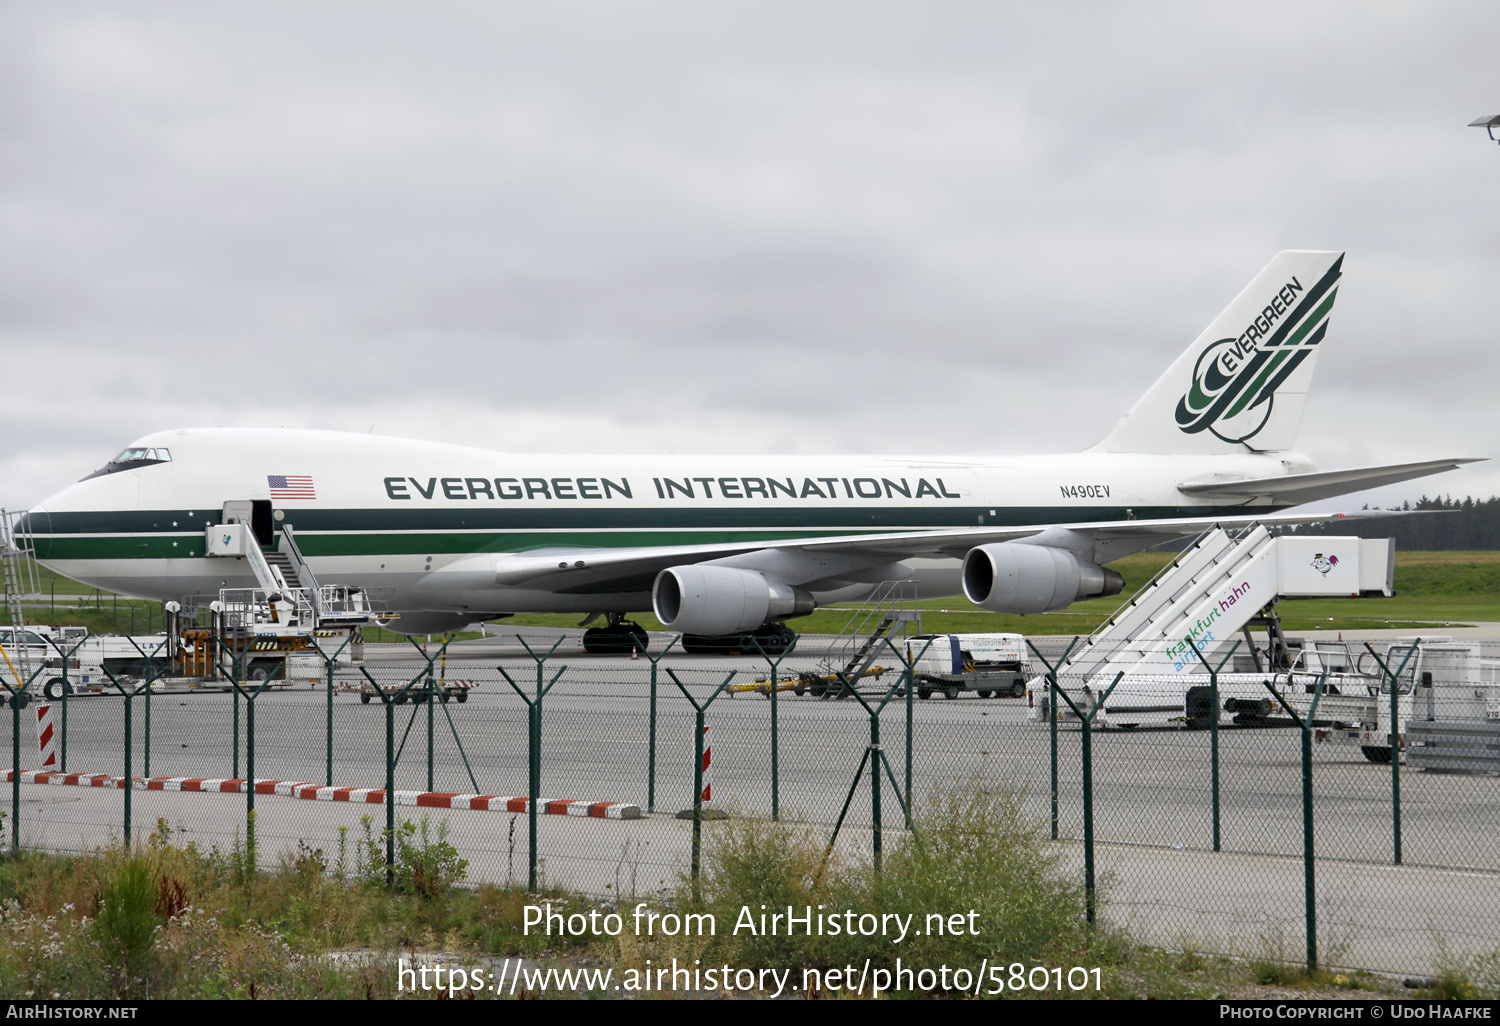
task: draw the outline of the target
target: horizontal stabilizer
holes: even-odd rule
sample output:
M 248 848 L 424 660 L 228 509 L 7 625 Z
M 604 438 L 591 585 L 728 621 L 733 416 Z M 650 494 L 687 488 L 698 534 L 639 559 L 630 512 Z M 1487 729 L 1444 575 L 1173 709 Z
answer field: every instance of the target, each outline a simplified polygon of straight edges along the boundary
M 1298 474 L 1256 479 L 1220 479 L 1182 482 L 1177 490 L 1191 496 L 1237 499 L 1272 498 L 1281 503 L 1299 504 L 1346 494 L 1350 492 L 1397 483 L 1447 471 L 1480 460 L 1472 458 L 1456 458 L 1381 467 Z

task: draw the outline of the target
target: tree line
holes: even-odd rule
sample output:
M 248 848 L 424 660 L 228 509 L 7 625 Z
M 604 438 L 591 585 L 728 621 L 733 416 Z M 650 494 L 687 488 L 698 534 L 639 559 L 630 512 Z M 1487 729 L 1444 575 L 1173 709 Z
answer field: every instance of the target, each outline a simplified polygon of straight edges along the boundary
M 1402 502 L 1399 511 L 1432 511 L 1424 515 L 1343 519 L 1291 528 L 1287 532 L 1302 536 L 1324 536 L 1395 537 L 1397 551 L 1500 550 L 1500 496 L 1483 499 L 1422 496 L 1417 502 Z

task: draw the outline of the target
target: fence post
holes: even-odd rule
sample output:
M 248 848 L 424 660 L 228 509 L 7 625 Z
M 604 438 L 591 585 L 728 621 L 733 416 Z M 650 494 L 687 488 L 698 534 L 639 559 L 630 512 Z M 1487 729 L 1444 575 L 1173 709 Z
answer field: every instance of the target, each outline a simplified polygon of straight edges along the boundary
M 353 635 L 352 631 L 331 657 L 325 652 L 315 636 L 312 640 L 320 655 L 325 659 L 326 683 L 325 736 L 326 744 L 326 771 L 325 782 L 327 786 L 333 786 L 333 731 L 334 665 L 339 655 L 353 641 Z
M 791 643 L 773 663 L 761 645 L 759 639 L 751 638 L 757 650 L 770 667 L 769 696 L 771 703 L 771 773 L 772 817 L 773 821 L 779 820 L 779 761 L 778 672 L 779 664 L 794 651 L 801 636 L 794 636 Z
M 560 636 L 543 656 L 538 656 L 519 633 L 517 639 L 537 664 L 536 697 L 530 699 L 502 667 L 497 668 L 516 692 L 528 703 L 528 766 L 529 890 L 534 893 L 538 890 L 537 869 L 537 828 L 538 804 L 540 800 L 541 718 L 542 700 L 567 669 L 566 665 L 559 669 L 550 682 L 544 684 L 544 664 L 564 640 Z
M 700 899 L 702 795 L 703 755 L 703 736 L 706 709 L 723 693 L 738 671 L 731 671 L 702 705 L 694 698 L 672 669 L 668 668 L 666 672 L 695 709 L 695 742 L 694 787 L 692 814 L 691 881 L 694 899 Z
M 1212 850 L 1218 853 L 1221 849 L 1220 761 L 1219 756 L 1219 724 L 1220 706 L 1217 680 L 1218 672 L 1232 657 L 1241 642 L 1237 639 L 1222 660 L 1215 666 L 1211 665 L 1191 638 L 1186 638 L 1187 643 L 1199 660 L 1210 673 L 1210 705 L 1211 713 L 1209 721 L 1210 734 L 1211 786 L 1212 812 Z
M 872 842 L 874 871 L 877 877 L 881 874 L 883 854 L 883 827 L 879 765 L 875 761 L 884 757 L 880 736 L 880 720 L 878 713 L 870 717 L 870 749 L 872 761 L 871 788 L 871 803 L 873 827 L 873 835 Z
M 910 651 L 910 641 L 906 645 L 906 657 L 902 675 L 905 681 L 904 694 L 906 707 L 905 740 L 905 796 L 906 826 L 908 830 L 914 829 L 912 808 L 913 750 L 913 708 L 915 684 L 914 663 Z
M 151 700 L 152 690 L 148 685 L 145 691 L 144 699 L 145 715 L 143 746 L 143 776 L 151 777 L 150 759 L 151 749 L 151 712 L 152 704 Z M 148 677 L 154 676 L 150 673 L 150 657 L 147 657 L 147 663 Z
M 247 874 L 256 870 L 255 850 L 255 801 L 256 787 L 255 764 L 255 701 L 271 683 L 274 677 L 269 675 L 251 692 L 244 691 L 238 671 L 240 662 L 237 657 L 232 664 L 235 668 L 230 680 L 231 688 L 236 700 L 243 695 L 246 706 L 246 852 L 248 863 L 244 868 Z M 237 741 L 236 737 L 236 764 L 238 756 Z
M 1062 665 L 1080 639 L 1076 634 L 1061 658 L 1054 664 L 1048 661 L 1028 638 L 1026 645 L 1047 668 L 1046 678 L 1049 684 L 1047 695 L 1050 730 L 1050 804 L 1051 838 L 1057 841 L 1059 834 L 1059 783 L 1058 760 L 1058 725 L 1056 701 L 1053 694 L 1057 691 L 1057 668 Z
M 1390 689 L 1390 704 L 1391 728 L 1389 736 L 1392 771 L 1393 862 L 1397 865 L 1403 864 L 1400 777 L 1399 768 L 1401 751 L 1399 730 L 1398 699 L 1399 678 L 1407 663 L 1417 651 L 1421 641 L 1419 636 L 1410 646 L 1394 675 L 1366 641 L 1365 646 L 1380 667 Z M 1414 679 L 1412 695 L 1415 702 L 1416 687 Z
M 68 702 L 71 691 L 71 684 L 69 680 L 69 662 L 86 641 L 81 640 L 65 653 L 56 640 L 49 636 L 45 639 L 61 657 L 62 669 L 62 692 L 60 700 L 62 707 L 60 731 L 60 772 L 67 773 L 68 710 Z M 53 584 L 55 590 L 55 580 Z
M 238 688 L 231 688 L 232 703 L 232 757 L 231 778 L 236 779 L 240 778 L 240 746 L 239 742 L 240 732 L 240 694 Z M 231 681 L 238 681 L 240 677 L 241 658 L 237 653 L 232 655 L 231 664 Z
M 100 667 L 122 696 L 124 704 L 124 734 L 123 743 L 124 769 L 123 786 L 124 790 L 123 803 L 123 816 L 124 844 L 127 850 L 132 846 L 133 784 L 133 730 L 132 713 L 133 699 L 144 690 L 148 691 L 154 678 L 149 677 L 133 691 L 127 691 L 107 668 Z M 141 651 L 136 644 L 137 652 Z
M 651 663 L 650 678 L 649 709 L 648 766 L 648 812 L 655 812 L 655 800 L 657 741 L 657 703 L 658 663 L 680 639 L 682 635 L 677 635 L 669 640 L 665 648 L 653 658 L 648 652 L 644 653 Z
M 69 721 L 68 712 L 71 687 L 69 679 L 69 664 L 70 658 L 84 642 L 81 642 L 66 654 L 57 649 L 62 657 L 62 678 L 63 682 L 61 699 L 60 734 L 59 742 L 60 750 L 60 769 L 63 773 L 67 773 L 68 757 L 68 729 Z M 55 580 L 53 586 L 55 591 Z
M 427 652 L 426 646 L 417 643 L 414 638 L 408 636 L 408 640 L 414 645 L 427 661 L 426 687 L 427 739 L 427 791 L 434 791 L 434 755 L 433 751 L 434 735 L 434 702 L 438 700 L 438 689 L 434 681 L 433 668 L 433 656 Z M 451 642 L 454 636 L 451 632 L 444 635 L 440 655 L 443 661 L 444 673 L 446 665 L 446 649 Z
M 386 812 L 386 824 L 385 831 L 386 879 L 388 887 L 394 884 L 394 845 L 395 827 L 394 823 L 395 783 L 394 704 L 397 698 L 408 695 L 423 676 L 420 672 L 398 690 L 388 691 L 380 686 L 362 665 L 359 670 L 376 692 L 384 705 L 386 724 L 386 775 L 384 801 Z
M 1312 764 L 1312 725 L 1323 693 L 1327 675 L 1326 670 L 1319 678 L 1313 701 L 1305 721 L 1294 712 L 1284 698 L 1266 681 L 1264 685 L 1301 730 L 1301 746 L 1303 781 L 1304 877 L 1306 934 L 1306 964 L 1309 973 L 1315 972 L 1317 965 L 1315 884 L 1315 857 Z
M 1085 889 L 1087 922 L 1092 925 L 1096 922 L 1095 854 L 1093 823 L 1091 738 L 1093 719 L 1109 696 L 1124 676 L 1124 672 L 1120 671 L 1106 690 L 1093 702 L 1086 716 L 1053 680 L 1053 695 L 1065 701 L 1082 722 L 1082 735 L 1083 798 L 1085 827 Z
M 6 686 L 12 713 L 12 786 L 11 833 L 12 849 L 14 853 L 19 853 L 19 822 L 21 761 L 20 760 L 20 711 L 24 706 L 24 689 Z
M 40 660 L 41 664 L 27 679 L 23 680 L 4 648 L 0 645 L 0 656 L 16 682 L 14 686 L 7 684 L 0 677 L 0 686 L 6 691 L 12 711 L 13 755 L 12 778 L 12 846 L 19 852 L 20 756 L 20 710 L 29 704 L 28 688 L 45 669 L 46 659 Z
M 859 702 L 869 716 L 870 740 L 865 750 L 826 848 L 819 877 L 831 857 L 838 837 L 867 763 L 871 770 L 872 849 L 875 872 L 879 873 L 882 867 L 883 831 L 880 772 L 883 767 L 902 808 L 908 828 L 915 831 L 910 791 L 903 797 L 881 744 L 878 718 L 908 675 L 900 674 L 875 707 L 857 689 L 857 680 L 838 672 L 839 694 L 851 695 Z M 915 660 L 904 657 L 887 636 L 880 641 L 888 647 L 895 658 L 902 661 L 906 670 L 914 672 L 915 661 L 921 659 L 933 641 L 929 639 Z M 909 700 L 912 684 L 908 679 L 907 694 Z

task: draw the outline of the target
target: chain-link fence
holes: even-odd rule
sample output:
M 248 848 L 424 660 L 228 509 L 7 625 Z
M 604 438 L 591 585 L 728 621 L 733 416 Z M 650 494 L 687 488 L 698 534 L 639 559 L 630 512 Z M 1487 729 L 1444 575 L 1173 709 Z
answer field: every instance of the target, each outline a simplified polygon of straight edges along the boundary
M 873 860 L 938 794 L 980 787 L 1014 792 L 1088 890 L 1090 914 L 1149 943 L 1269 959 L 1402 972 L 1431 972 L 1441 959 L 1500 948 L 1500 647 L 1445 640 L 1333 643 L 1260 653 L 1223 643 L 1157 667 L 1116 669 L 1128 653 L 1089 651 L 1085 639 L 1034 639 L 1026 694 L 949 688 L 914 669 L 921 653 L 890 650 L 883 675 L 853 681 L 829 674 L 809 644 L 778 660 L 662 654 L 663 640 L 638 661 L 488 639 L 453 647 L 367 646 L 364 664 L 300 681 L 232 681 L 228 690 L 177 690 L 146 679 L 113 680 L 107 694 L 7 701 L 0 724 L 11 845 L 83 851 L 167 826 L 179 840 L 225 849 L 250 845 L 265 864 L 302 843 L 334 860 L 366 840 L 392 859 L 403 822 L 444 823 L 473 880 L 631 898 L 673 889 L 692 876 L 719 812 L 806 824 L 851 857 Z

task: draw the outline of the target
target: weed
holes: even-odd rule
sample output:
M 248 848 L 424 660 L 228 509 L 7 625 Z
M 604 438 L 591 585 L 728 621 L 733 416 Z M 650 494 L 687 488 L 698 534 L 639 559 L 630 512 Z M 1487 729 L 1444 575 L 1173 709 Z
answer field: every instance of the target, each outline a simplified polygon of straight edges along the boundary
M 867 864 L 851 865 L 827 856 L 823 835 L 802 827 L 750 819 L 730 819 L 708 831 L 699 909 L 713 912 L 722 929 L 696 949 L 683 941 L 656 941 L 654 949 L 622 936 L 621 955 L 627 960 L 643 958 L 754 958 L 769 964 L 812 966 L 860 965 L 867 957 L 883 961 L 891 957 L 891 937 L 854 935 L 752 935 L 732 929 L 746 908 L 759 924 L 759 910 L 814 909 L 873 911 L 911 917 L 899 951 L 909 963 L 1058 963 L 1066 959 L 1117 957 L 1107 930 L 1085 928 L 1082 889 L 1067 879 L 1059 865 L 1059 853 L 1045 841 L 1041 825 L 1026 818 L 1020 796 L 972 784 L 963 791 L 939 795 L 917 816 L 917 833 L 899 835 L 887 850 L 882 873 Z M 676 899 L 676 912 L 695 906 L 685 886 Z M 948 917 L 961 912 L 962 929 Z
M 435 839 L 431 837 L 428 816 L 420 817 L 419 827 L 406 820 L 402 823 L 396 834 L 396 849 L 395 884 L 399 890 L 430 901 L 466 877 L 468 861 L 460 858 L 456 848 L 448 842 L 449 824 L 445 819 L 438 824 Z M 419 833 L 421 843 L 413 843 Z
M 362 835 L 356 842 L 356 879 L 362 884 L 369 886 L 384 885 L 386 878 L 386 867 L 384 851 L 373 835 L 373 821 L 370 815 L 364 814 L 360 820 Z
M 1443 937 L 1437 936 L 1436 941 L 1439 976 L 1428 992 L 1433 997 L 1456 999 L 1494 999 L 1500 996 L 1500 948 L 1470 957 L 1459 956 L 1452 952 Z
M 155 828 L 149 836 L 147 840 L 148 847 L 157 850 L 163 850 L 170 846 L 172 832 L 167 820 L 163 817 L 158 817 Z
M 1257 960 L 1250 963 L 1249 967 L 1256 982 L 1263 985 L 1293 986 L 1303 981 L 1305 977 L 1305 971 L 1299 967 L 1283 962 Z
M 93 928 L 107 963 L 116 970 L 122 997 L 138 996 L 137 990 L 148 967 L 147 963 L 161 925 L 157 914 L 158 888 L 146 860 L 128 857 L 117 869 L 113 877 L 100 892 Z

